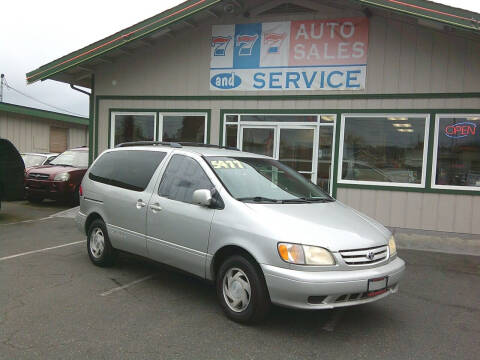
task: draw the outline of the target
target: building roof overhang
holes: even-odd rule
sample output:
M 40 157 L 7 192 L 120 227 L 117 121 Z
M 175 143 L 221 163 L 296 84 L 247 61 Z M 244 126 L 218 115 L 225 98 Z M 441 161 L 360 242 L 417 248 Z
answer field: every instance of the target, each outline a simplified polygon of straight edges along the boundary
M 227 5 L 242 8 L 241 0 L 190 0 L 118 32 L 114 34 L 44 65 L 26 74 L 27 83 L 33 83 L 40 80 L 52 79 L 58 81 L 90 88 L 91 84 L 90 78 L 95 71 L 94 67 L 103 63 L 113 63 L 116 57 L 126 54 L 131 54 L 139 47 L 152 46 L 154 41 L 163 36 L 171 36 L 173 30 L 178 30 L 183 27 L 195 28 L 197 23 L 209 16 L 219 17 L 225 10 Z M 383 9 L 394 13 L 401 14 L 437 24 L 448 26 L 480 35 L 480 14 L 465 10 L 425 0 L 349 0 L 348 2 L 360 9 L 371 8 Z M 303 0 L 274 0 L 270 3 L 308 3 L 313 1 Z

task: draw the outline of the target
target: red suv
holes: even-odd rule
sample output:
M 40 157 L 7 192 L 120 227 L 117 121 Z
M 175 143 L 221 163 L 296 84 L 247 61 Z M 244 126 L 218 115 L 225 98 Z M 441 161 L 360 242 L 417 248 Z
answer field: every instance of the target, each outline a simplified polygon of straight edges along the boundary
M 79 188 L 84 175 L 88 167 L 88 148 L 84 147 L 67 150 L 52 161 L 49 165 L 32 168 L 26 171 L 25 178 L 25 188 L 27 200 L 36 203 L 43 201 L 43 199 L 50 199 L 69 202 L 76 204 L 79 202 Z

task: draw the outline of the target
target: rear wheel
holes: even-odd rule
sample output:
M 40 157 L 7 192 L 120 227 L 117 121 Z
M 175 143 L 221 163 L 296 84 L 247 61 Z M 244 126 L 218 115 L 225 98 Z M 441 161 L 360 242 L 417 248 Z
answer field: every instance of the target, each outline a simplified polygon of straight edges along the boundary
M 218 272 L 216 281 L 217 295 L 220 303 L 227 316 L 236 322 L 245 323 L 257 323 L 264 319 L 268 314 L 271 305 L 267 287 L 262 273 L 257 264 L 243 256 L 235 255 L 225 260 L 220 267 Z
M 93 221 L 89 228 L 87 240 L 87 248 L 90 259 L 94 264 L 101 267 L 105 267 L 113 265 L 116 258 L 116 254 L 115 250 L 111 245 L 109 239 L 108 234 L 105 223 L 101 220 L 98 219 Z

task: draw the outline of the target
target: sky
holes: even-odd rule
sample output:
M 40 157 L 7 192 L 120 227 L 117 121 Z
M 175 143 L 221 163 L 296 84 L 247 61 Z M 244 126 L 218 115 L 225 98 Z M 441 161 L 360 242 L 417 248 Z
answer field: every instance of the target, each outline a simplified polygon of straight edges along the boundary
M 30 97 L 23 96 L 11 89 L 4 89 L 3 101 L 21 105 L 83 116 L 88 116 L 88 96 L 70 89 L 69 85 L 50 80 L 26 86 L 25 74 L 51 61 L 78 49 L 183 2 L 183 0 L 150 0 L 122 1 L 88 0 L 76 1 L 54 0 L 45 1 L 31 0 L 6 1 L 2 6 L 0 22 L 0 73 L 4 74 L 10 86 Z M 480 0 L 436 0 L 442 3 L 480 13 Z M 41 103 L 30 98 L 42 101 Z

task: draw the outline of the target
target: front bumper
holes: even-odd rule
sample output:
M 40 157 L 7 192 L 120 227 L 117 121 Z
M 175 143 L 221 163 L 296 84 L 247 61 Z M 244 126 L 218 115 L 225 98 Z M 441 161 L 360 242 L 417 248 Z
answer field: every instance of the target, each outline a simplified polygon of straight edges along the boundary
M 350 306 L 375 301 L 397 291 L 399 282 L 405 269 L 405 262 L 397 257 L 385 265 L 373 268 L 343 271 L 330 271 L 316 272 L 300 271 L 276 267 L 268 265 L 261 265 L 263 270 L 272 303 L 288 307 L 306 309 L 329 309 L 337 307 Z M 387 291 L 375 296 L 367 295 L 368 280 L 388 276 Z
M 75 189 L 75 185 L 68 182 L 64 182 L 43 180 L 36 180 L 28 179 L 25 183 L 25 191 L 27 196 L 33 196 L 45 198 L 55 200 L 69 200 L 73 197 Z

